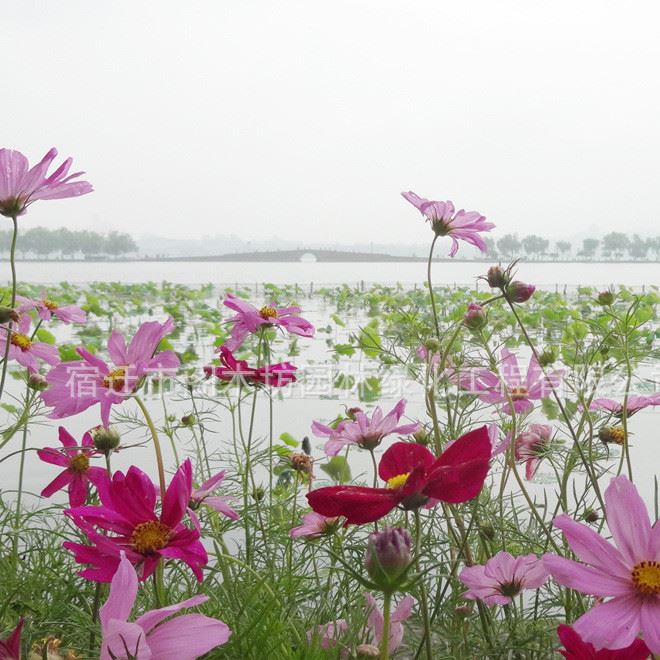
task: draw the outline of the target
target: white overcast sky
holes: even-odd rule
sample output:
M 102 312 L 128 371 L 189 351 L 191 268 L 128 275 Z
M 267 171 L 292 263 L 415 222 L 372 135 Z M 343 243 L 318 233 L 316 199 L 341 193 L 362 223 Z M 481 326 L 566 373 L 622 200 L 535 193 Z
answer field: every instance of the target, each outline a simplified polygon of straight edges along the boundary
M 97 190 L 84 199 L 42 202 L 32 207 L 22 223 L 118 230 L 181 237 L 235 233 L 246 238 L 270 236 L 308 240 L 420 242 L 427 237 L 423 222 L 398 194 L 405 189 L 481 212 L 497 224 L 496 237 L 511 231 L 559 236 L 587 229 L 598 233 L 618 229 L 658 235 L 660 212 L 660 9 L 657 1 L 591 0 L 452 0 L 325 0 L 175 0 L 5 0 L 2 7 L 0 145 L 21 150 L 33 161 L 54 145 L 84 171 Z

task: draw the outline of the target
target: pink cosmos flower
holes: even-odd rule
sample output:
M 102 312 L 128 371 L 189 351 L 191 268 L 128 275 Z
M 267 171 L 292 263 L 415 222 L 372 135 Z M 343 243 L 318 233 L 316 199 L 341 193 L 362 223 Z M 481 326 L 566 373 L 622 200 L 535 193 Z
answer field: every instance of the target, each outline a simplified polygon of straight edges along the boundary
M 48 322 L 53 316 L 65 323 L 86 323 L 87 319 L 87 314 L 79 307 L 73 304 L 61 306 L 47 298 L 46 292 L 42 292 L 39 299 L 34 300 L 21 296 L 17 296 L 17 302 L 22 303 L 18 310 L 20 312 L 32 310 L 36 310 L 40 319 Z
M 389 641 L 389 653 L 392 654 L 400 646 L 403 636 L 403 623 L 410 615 L 416 600 L 410 596 L 405 596 L 399 603 L 391 614 Z M 320 648 L 326 649 L 335 647 L 341 638 L 349 629 L 346 619 L 340 619 L 319 626 L 307 632 L 307 637 L 310 642 L 314 639 L 318 639 Z M 369 592 L 365 596 L 368 615 L 367 624 L 368 632 L 375 643 L 379 645 L 382 639 L 384 621 L 382 613 L 378 607 L 376 600 Z M 348 657 L 347 649 L 343 650 L 341 657 Z
M 208 596 L 198 595 L 176 604 L 146 612 L 133 622 L 128 621 L 136 600 L 138 589 L 138 577 L 132 564 L 126 557 L 125 553 L 121 552 L 118 568 L 112 578 L 108 598 L 99 611 L 102 633 L 100 660 L 152 660 L 170 658 L 181 660 L 195 660 L 212 649 L 227 642 L 232 632 L 222 621 L 199 614 L 187 614 L 173 618 L 169 618 L 181 610 L 199 605 L 207 601 Z
M 141 581 L 147 579 L 154 571 L 161 557 L 168 559 L 180 559 L 190 566 L 198 580 L 202 580 L 201 567 L 207 563 L 209 557 L 200 541 L 200 532 L 196 529 L 191 529 L 182 524 L 192 493 L 192 467 L 189 458 L 179 467 L 166 491 L 159 515 L 156 511 L 157 491 L 149 477 L 135 466 L 131 466 L 126 475 L 116 471 L 110 481 L 99 489 L 101 505 L 77 507 L 65 511 L 88 537 L 92 545 L 69 542 L 64 542 L 64 547 L 72 551 L 77 562 L 93 565 L 79 573 L 83 578 L 100 582 L 109 582 L 117 569 L 122 550 L 133 565 L 138 567 Z
M 47 448 L 38 450 L 37 454 L 42 461 L 66 468 L 40 492 L 42 497 L 49 497 L 59 490 L 67 486 L 70 506 L 75 507 L 83 505 L 87 499 L 88 491 L 88 483 L 92 483 L 98 489 L 108 481 L 108 473 L 104 468 L 90 466 L 89 460 L 95 453 L 93 439 L 89 432 L 85 433 L 80 447 L 75 439 L 64 427 L 59 426 L 59 440 L 65 448 L 61 451 L 55 448 Z
M 488 605 L 506 605 L 524 589 L 538 589 L 547 581 L 549 574 L 545 568 L 542 559 L 533 554 L 515 557 L 504 551 L 500 551 L 484 564 L 464 567 L 458 578 L 470 589 L 462 594 L 464 598 L 482 601 Z
M 21 634 L 24 623 L 24 619 L 20 618 L 17 625 L 7 639 L 0 640 L 0 660 L 21 660 Z
M 375 408 L 370 419 L 362 410 L 355 413 L 355 421 L 346 420 L 333 429 L 317 422 L 312 423 L 312 432 L 318 436 L 328 436 L 329 440 L 325 444 L 324 450 L 327 456 L 335 456 L 346 445 L 355 444 L 364 449 L 371 450 L 378 446 L 385 437 L 392 434 L 406 435 L 418 431 L 421 427 L 419 422 L 409 424 L 399 425 L 399 422 L 405 411 L 406 400 L 402 398 L 386 416 L 380 407 Z
M 508 414 L 512 413 L 509 397 L 511 398 L 515 412 L 519 414 L 532 410 L 534 405 L 532 401 L 541 399 L 550 395 L 552 388 L 556 388 L 559 384 L 564 370 L 556 370 L 548 374 L 546 378 L 535 356 L 531 356 L 525 378 L 523 380 L 517 356 L 504 347 L 501 352 L 501 363 L 500 370 L 501 376 L 485 368 L 476 369 L 469 373 L 460 375 L 459 384 L 465 389 L 478 395 L 481 400 L 490 403 L 502 403 L 504 412 Z
M 298 315 L 301 311 L 299 307 L 294 306 L 283 308 L 278 308 L 273 305 L 266 305 L 258 309 L 251 304 L 231 294 L 227 294 L 223 304 L 238 313 L 227 321 L 233 324 L 230 338 L 224 345 L 232 352 L 239 348 L 249 333 L 256 333 L 261 326 L 278 326 L 293 334 L 309 338 L 313 337 L 315 330 L 312 324 Z
M 289 531 L 289 535 L 294 538 L 302 537 L 310 540 L 322 537 L 338 527 L 340 518 L 336 517 L 327 517 L 313 511 L 303 515 L 302 523 L 300 526 L 293 528 Z
M 54 407 L 48 417 L 59 419 L 80 413 L 98 402 L 104 427 L 110 426 L 109 418 L 112 405 L 120 404 L 139 387 L 141 379 L 149 373 L 173 377 L 180 363 L 175 353 L 169 350 L 156 353 L 159 343 L 175 327 L 171 318 L 162 324 L 156 321 L 142 323 L 127 348 L 123 335 L 117 330 L 113 331 L 108 341 L 108 353 L 115 364 L 108 364 L 82 347 L 76 349 L 83 361 L 61 362 L 47 374 L 48 389 L 41 394 L 46 405 Z
M 0 152 L 0 214 L 10 218 L 24 214 L 31 203 L 38 200 L 56 199 L 79 196 L 93 191 L 92 185 L 85 181 L 72 182 L 72 179 L 79 177 L 84 172 L 78 172 L 67 176 L 72 162 L 71 158 L 66 159 L 50 176 L 46 177 L 47 171 L 57 154 L 57 149 L 51 148 L 39 163 L 30 169 L 27 158 L 20 152 L 3 148 Z
M 525 463 L 526 468 L 525 473 L 525 477 L 528 481 L 534 478 L 542 459 L 546 456 L 551 443 L 551 439 L 553 431 L 552 426 L 541 424 L 530 424 L 525 432 L 521 433 L 516 439 L 515 444 L 515 459 Z
M 411 596 L 405 596 L 392 612 L 390 622 L 389 640 L 388 644 L 389 654 L 393 654 L 402 642 L 404 631 L 402 623 L 409 618 L 412 612 L 412 608 L 416 602 Z M 373 636 L 373 640 L 376 645 L 380 645 L 382 638 L 384 621 L 382 612 L 378 607 L 375 599 L 372 594 L 366 592 L 365 596 L 369 612 L 368 621 L 368 625 Z
M 4 356 L 8 337 L 10 342 L 8 358 L 14 360 L 35 374 L 40 369 L 38 360 L 42 360 L 51 365 L 57 364 L 60 360 L 59 353 L 56 347 L 46 343 L 32 340 L 30 331 L 31 319 L 29 315 L 23 315 L 16 326 L 10 330 L 6 325 L 0 326 L 0 355 Z
M 218 349 L 222 366 L 204 366 L 204 372 L 207 378 L 214 374 L 218 379 L 228 382 L 237 382 L 266 385 L 274 387 L 283 387 L 297 380 L 295 374 L 297 369 L 291 362 L 286 362 L 258 367 L 249 367 L 247 361 L 236 359 L 225 343 Z
M 558 650 L 562 655 L 569 660 L 645 660 L 650 657 L 650 652 L 643 640 L 637 639 L 629 646 L 625 648 L 617 650 L 612 650 L 604 649 L 596 651 L 593 645 L 582 640 L 576 631 L 566 624 L 560 624 L 557 629 L 557 633 L 565 649 Z
M 660 523 L 652 527 L 646 507 L 635 486 L 623 475 L 612 479 L 604 494 L 606 519 L 615 545 L 601 538 L 595 531 L 563 514 L 554 519 L 553 524 L 562 531 L 570 547 L 580 562 L 552 554 L 544 555 L 545 567 L 557 582 L 574 590 L 606 600 L 586 612 L 572 626 L 584 641 L 592 644 L 598 649 L 622 649 L 631 645 L 641 630 L 645 642 L 652 653 L 660 653 Z
M 660 406 L 660 392 L 652 395 L 633 395 L 628 397 L 627 404 L 627 416 L 629 417 L 643 409 L 650 406 Z M 606 398 L 599 398 L 592 401 L 589 407 L 590 411 L 600 410 L 604 410 L 609 412 L 616 416 L 621 417 L 623 413 L 623 401 L 618 401 Z
M 462 209 L 455 213 L 455 207 L 451 201 L 429 201 L 410 191 L 401 193 L 403 197 L 420 211 L 430 223 L 435 234 L 439 236 L 449 236 L 452 240 L 452 246 L 448 256 L 454 257 L 458 250 L 458 240 L 462 240 L 476 247 L 483 252 L 487 252 L 487 247 L 479 232 L 490 231 L 496 225 L 486 222 L 486 218 L 479 213 L 474 211 L 467 212 Z
M 199 508 L 203 503 L 220 513 L 233 520 L 239 519 L 239 514 L 229 506 L 228 502 L 230 498 L 222 496 L 210 495 L 221 483 L 225 476 L 225 471 L 221 471 L 207 480 L 198 488 L 192 490 L 189 502 L 189 506 L 193 511 Z

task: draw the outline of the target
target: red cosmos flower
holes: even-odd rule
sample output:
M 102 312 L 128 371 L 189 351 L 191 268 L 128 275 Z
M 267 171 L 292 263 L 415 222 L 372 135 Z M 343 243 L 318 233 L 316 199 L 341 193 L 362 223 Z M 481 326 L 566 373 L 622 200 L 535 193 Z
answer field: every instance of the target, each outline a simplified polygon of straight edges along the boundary
M 602 649 L 597 651 L 591 643 L 584 642 L 575 630 L 568 625 L 562 624 L 557 627 L 557 633 L 565 649 L 558 650 L 562 655 L 569 660 L 645 660 L 650 657 L 650 652 L 644 641 L 638 638 L 634 640 L 630 646 L 616 650 Z
M 24 619 L 20 618 L 17 625 L 9 636 L 4 639 L 0 639 L 0 660 L 20 660 L 21 656 L 21 634 L 24 623 Z
M 246 383 L 268 385 L 274 387 L 282 387 L 296 381 L 295 372 L 297 368 L 289 362 L 278 363 L 261 367 L 250 367 L 246 360 L 237 360 L 230 349 L 224 344 L 219 350 L 222 366 L 204 366 L 204 372 L 207 378 L 213 375 L 221 380 L 229 382 L 233 381 Z
M 189 565 L 198 579 L 202 580 L 201 567 L 207 563 L 209 557 L 200 541 L 199 531 L 185 526 L 181 522 L 186 512 L 192 491 L 192 467 L 189 458 L 177 470 L 166 492 L 159 516 L 155 511 L 157 496 L 156 488 L 148 476 L 136 467 L 131 465 L 126 475 L 116 471 L 109 483 L 99 489 L 101 506 L 86 506 L 69 509 L 65 512 L 86 534 L 92 545 L 69 542 L 64 542 L 64 547 L 72 551 L 77 562 L 93 565 L 79 573 L 82 577 L 99 582 L 110 582 L 119 565 L 122 550 L 136 568 L 141 581 L 147 579 L 154 571 L 161 557 L 180 559 Z
M 71 507 L 77 507 L 83 505 L 87 499 L 89 481 L 99 489 L 108 479 L 107 471 L 103 468 L 90 466 L 89 460 L 95 453 L 93 439 L 89 432 L 84 434 L 80 448 L 76 439 L 63 427 L 59 426 L 59 440 L 65 448 L 61 451 L 55 448 L 38 449 L 37 454 L 42 461 L 66 468 L 41 491 L 42 497 L 48 497 L 68 485 L 69 502 Z
M 399 442 L 394 444 L 383 454 L 378 469 L 379 475 L 387 484 L 387 488 L 376 488 L 357 486 L 336 486 L 317 489 L 307 494 L 308 502 L 314 511 L 328 517 L 344 516 L 348 524 L 364 524 L 380 519 L 399 506 L 407 510 L 416 509 L 433 499 L 453 503 L 468 501 L 478 494 L 487 475 L 491 453 L 491 445 L 486 425 L 460 437 L 437 458 L 425 447 L 415 443 Z

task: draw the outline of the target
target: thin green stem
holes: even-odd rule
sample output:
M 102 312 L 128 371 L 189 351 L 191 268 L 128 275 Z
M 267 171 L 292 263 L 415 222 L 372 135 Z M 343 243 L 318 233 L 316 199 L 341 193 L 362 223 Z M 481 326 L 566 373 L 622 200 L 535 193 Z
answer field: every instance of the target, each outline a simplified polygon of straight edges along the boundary
M 162 453 L 157 431 L 153 421 L 142 399 L 135 393 L 133 397 L 140 408 L 152 436 L 157 463 L 160 489 L 161 499 L 162 503 L 164 500 L 166 490 L 164 465 Z
M 388 591 L 384 592 L 383 623 L 380 652 L 380 660 L 389 660 L 389 645 L 390 631 L 391 609 L 392 594 Z
M 433 660 L 432 648 L 431 631 L 426 586 L 422 578 L 419 583 L 419 588 L 420 600 L 424 630 L 424 641 L 427 660 Z M 417 573 L 421 573 L 420 563 L 421 533 L 421 517 L 417 508 L 414 513 L 415 521 L 415 568 Z
M 440 328 L 432 282 L 432 260 L 435 244 L 438 238 L 436 233 L 431 244 L 427 266 L 427 281 L 431 303 L 434 322 L 437 337 L 440 338 Z
M 12 240 L 10 250 L 10 264 L 12 280 L 12 291 L 11 295 L 10 308 L 14 308 L 16 301 L 17 281 L 15 263 L 15 253 L 18 230 L 17 220 L 16 216 L 12 216 L 13 229 Z M 2 372 L 0 378 L 0 400 L 2 397 L 6 378 L 9 356 L 9 351 L 11 344 L 11 338 L 13 322 L 10 320 L 6 328 L 6 342 L 3 362 L 2 363 Z

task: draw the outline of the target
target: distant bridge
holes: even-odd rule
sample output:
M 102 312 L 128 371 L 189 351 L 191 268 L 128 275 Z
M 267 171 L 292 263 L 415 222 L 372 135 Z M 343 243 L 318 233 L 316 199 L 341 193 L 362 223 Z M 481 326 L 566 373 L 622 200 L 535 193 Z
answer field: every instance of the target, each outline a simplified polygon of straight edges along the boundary
M 260 251 L 228 254 L 213 256 L 200 256 L 163 258 L 162 260 L 175 261 L 226 262 L 331 262 L 337 263 L 356 262 L 407 262 L 426 261 L 425 257 L 396 256 L 387 254 L 343 251 L 324 249 L 298 249 L 294 250 Z

